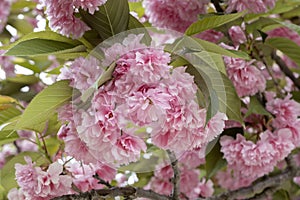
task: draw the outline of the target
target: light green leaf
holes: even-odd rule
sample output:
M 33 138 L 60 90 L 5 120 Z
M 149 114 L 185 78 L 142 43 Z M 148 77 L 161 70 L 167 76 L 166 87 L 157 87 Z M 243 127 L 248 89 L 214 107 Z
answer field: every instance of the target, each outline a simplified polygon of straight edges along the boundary
M 43 156 L 42 154 L 35 152 L 23 152 L 19 154 L 10 159 L 4 166 L 1 170 L 0 173 L 0 182 L 5 184 L 1 185 L 8 191 L 13 188 L 18 186 L 15 180 L 15 165 L 16 163 L 25 164 L 24 156 L 28 156 L 31 157 L 33 162 L 36 162 L 37 166 L 47 163 L 47 161 Z
M 69 101 L 72 95 L 72 89 L 69 85 L 69 81 L 59 81 L 50 86 L 46 88 L 35 97 L 33 99 L 27 107 L 21 117 L 15 126 L 15 130 L 24 129 L 34 130 L 41 133 L 45 127 L 46 123 L 53 115 L 60 106 Z
M 296 32 L 300 35 L 300 26 L 297 25 L 289 22 L 281 21 L 277 19 L 273 19 L 274 21 L 290 29 L 295 31 Z
M 34 75 L 18 75 L 15 77 L 8 77 L 7 80 L 11 82 L 24 84 L 28 84 L 29 85 L 34 84 L 40 81 L 41 80 Z
M 241 17 L 246 13 L 242 12 L 241 13 L 231 14 L 222 15 L 218 15 L 206 17 L 195 22 L 186 30 L 185 34 L 188 35 L 194 35 L 202 32 L 206 30 L 216 28 L 220 26 L 235 20 Z
M 5 55 L 14 56 L 35 56 L 63 54 L 67 53 L 80 52 L 84 52 L 85 50 L 85 46 L 83 45 L 76 46 L 76 45 L 63 42 L 46 39 L 31 39 L 19 43 L 8 50 Z
M 0 110 L 0 125 L 1 125 L 5 123 L 11 119 L 21 114 L 21 111 L 13 106 L 10 106 L 9 108 L 2 110 Z
M 80 13 L 82 17 L 83 21 L 84 21 L 92 28 L 97 31 L 101 38 L 104 40 L 108 38 L 126 30 L 128 26 L 129 16 L 129 8 L 128 1 L 126 0 L 108 0 L 105 4 L 99 7 L 99 11 L 96 12 L 92 15 L 90 14 L 86 11 L 81 10 Z
M 0 131 L 0 146 L 4 144 L 7 144 L 15 141 L 15 140 L 19 139 L 19 137 L 16 131 L 12 130 L 6 130 L 4 131 Z
M 290 58 L 296 63 L 300 66 L 300 58 L 299 54 L 300 50 L 300 46 L 295 43 L 289 39 L 281 37 L 277 37 L 275 38 L 268 38 L 265 43 L 266 44 L 282 52 Z

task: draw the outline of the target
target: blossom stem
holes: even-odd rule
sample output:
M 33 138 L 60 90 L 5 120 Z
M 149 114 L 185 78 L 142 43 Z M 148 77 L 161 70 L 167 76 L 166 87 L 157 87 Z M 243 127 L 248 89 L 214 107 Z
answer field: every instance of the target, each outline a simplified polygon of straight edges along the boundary
M 220 4 L 219 0 L 211 0 L 211 4 L 212 2 L 217 12 L 221 13 L 225 12 L 224 11 L 220 5 Z

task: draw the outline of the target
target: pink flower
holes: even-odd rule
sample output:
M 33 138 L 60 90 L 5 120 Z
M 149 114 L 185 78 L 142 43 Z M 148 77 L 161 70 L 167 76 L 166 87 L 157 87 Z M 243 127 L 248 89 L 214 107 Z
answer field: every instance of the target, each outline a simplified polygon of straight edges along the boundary
M 78 8 L 80 7 L 84 10 L 88 10 L 90 14 L 94 14 L 94 12 L 99 10 L 99 8 L 98 7 L 106 3 L 107 0 L 74 0 L 74 6 Z
M 6 24 L 8 16 L 9 16 L 11 5 L 11 1 L 7 0 L 4 0 L 0 1 L 0 32 L 1 34 Z
M 71 162 L 66 165 L 68 171 L 72 173 L 73 182 L 76 186 L 79 189 L 83 192 L 89 191 L 93 189 L 99 189 L 103 188 L 103 185 L 99 184 L 97 179 L 93 177 L 96 173 L 98 174 L 100 178 L 106 181 L 110 181 L 114 178 L 115 172 L 115 170 L 108 167 L 109 166 L 101 165 L 101 166 L 91 164 L 87 165 L 73 160 Z
M 59 31 L 62 35 L 71 36 L 74 38 L 80 38 L 84 33 L 86 31 L 90 29 L 84 22 L 74 16 L 74 6 L 75 6 L 73 1 L 57 0 L 46 0 L 44 1 L 46 8 L 46 13 L 48 16 L 50 28 L 55 31 Z M 89 9 L 93 10 L 92 8 Z
M 187 27 L 197 20 L 198 14 L 202 13 L 206 13 L 206 5 L 210 2 L 207 0 L 198 1 L 196 0 L 185 1 L 175 0 L 177 1 L 171 0 L 146 0 L 142 3 L 145 9 L 145 13 L 149 18 L 149 22 L 154 26 L 161 28 L 167 28 L 181 32 L 185 31 Z
M 240 97 L 249 95 L 253 95 L 258 92 L 260 91 L 264 91 L 264 90 L 266 86 L 266 81 L 260 70 L 254 65 L 253 66 L 253 61 L 248 62 L 244 60 L 236 58 L 224 57 L 225 65 L 226 63 L 227 72 L 229 77 L 233 83 L 236 89 L 237 93 Z
M 15 76 L 15 69 L 14 65 L 12 61 L 13 61 L 13 57 L 11 56 L 3 56 L 1 55 L 5 53 L 5 51 L 4 50 L 0 50 L 0 65 L 3 70 L 4 70 L 6 77 L 11 77 Z M 0 4 L 0 10 L 1 8 L 1 4 L 7 2 L 5 1 L 1 1 Z M 0 34 L 1 32 L 1 26 L 2 25 L 0 24 Z M 0 19 L 1 19 L 1 17 L 0 15 Z M 1 10 L 0 13 L 2 12 Z M 0 21 L 0 22 L 1 23 L 1 20 Z
M 17 163 L 15 166 L 16 172 L 16 179 L 18 184 L 21 188 L 26 198 L 27 199 L 40 200 L 40 199 L 44 200 L 48 200 L 55 197 L 65 195 L 63 194 L 68 194 L 71 192 L 71 188 L 72 180 L 70 176 L 64 175 L 59 175 L 62 173 L 63 169 L 62 165 L 55 163 L 51 164 L 46 172 L 39 167 L 35 167 L 35 163 L 32 163 L 31 157 L 25 157 L 27 164 L 23 165 Z
M 300 116 L 300 105 L 299 103 L 295 101 L 290 99 L 292 95 L 288 95 L 283 99 L 275 98 L 267 102 L 267 106 L 266 107 L 271 113 L 275 115 L 275 118 L 273 122 L 273 125 L 278 128 L 290 126 L 297 120 L 298 116 Z
M 143 151 L 145 152 L 147 148 L 147 147 L 144 141 L 141 139 L 135 136 L 129 135 L 125 133 L 123 133 L 123 135 L 119 138 L 118 139 L 116 143 L 116 147 L 112 149 L 112 153 L 117 161 L 121 163 L 127 164 L 130 162 L 136 161 L 140 156 L 140 152 Z
M 8 200 L 25 200 L 26 197 L 25 197 L 21 188 L 20 189 L 14 188 L 10 190 L 7 196 Z
M 204 178 L 198 185 L 197 188 L 200 189 L 200 193 L 199 191 L 201 197 L 210 197 L 212 196 L 214 192 L 213 183 L 211 180 L 207 180 L 207 182 Z
M 228 6 L 226 10 L 227 13 L 229 13 L 233 11 L 236 11 L 241 12 L 245 10 L 249 12 L 250 13 L 261 13 L 269 11 L 267 10 L 273 8 L 275 5 L 276 0 L 229 0 L 228 2 Z
M 71 65 L 70 67 L 65 66 L 65 67 L 61 69 L 61 73 L 58 77 L 59 80 L 64 79 L 70 79 L 71 81 L 70 85 L 78 89 L 82 92 L 84 91 L 93 85 L 99 77 L 103 71 L 103 70 L 99 65 L 99 61 L 95 58 L 91 56 L 92 57 L 86 58 L 80 57 L 74 60 Z
M 232 26 L 228 31 L 230 37 L 233 42 L 234 45 L 237 46 L 240 44 L 242 44 L 246 42 L 247 40 L 246 36 L 244 32 L 240 26 Z
M 201 39 L 204 40 L 214 43 L 218 43 L 224 36 L 224 34 L 222 32 L 216 31 L 212 29 L 208 30 L 207 30 L 196 35 L 196 37 Z

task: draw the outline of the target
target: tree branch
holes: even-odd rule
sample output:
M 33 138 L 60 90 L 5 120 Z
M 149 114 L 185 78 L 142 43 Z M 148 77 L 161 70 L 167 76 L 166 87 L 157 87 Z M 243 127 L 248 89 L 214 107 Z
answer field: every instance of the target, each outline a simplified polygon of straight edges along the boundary
M 271 54 L 272 59 L 276 62 L 284 74 L 292 80 L 295 86 L 299 89 L 300 89 L 300 80 L 295 77 L 293 73 L 288 67 L 282 59 L 277 55 L 275 51 Z
M 168 150 L 167 152 L 170 160 L 174 175 L 172 179 L 173 188 L 172 197 L 173 200 L 179 200 L 180 188 L 180 173 L 178 167 L 178 161 L 176 157 L 175 153 Z
M 92 200 L 96 200 L 96 199 L 112 197 L 113 198 L 119 196 L 121 196 L 131 198 L 143 197 L 146 198 L 158 200 L 170 200 L 170 198 L 166 196 L 156 193 L 151 190 L 145 190 L 140 188 L 136 188 L 129 186 L 127 187 L 117 187 L 106 189 L 102 189 L 89 191 L 84 193 L 67 195 L 64 195 L 60 197 L 53 198 L 52 200 L 88 200 L 86 199 Z
M 208 200 L 232 200 L 243 197 L 246 197 L 250 195 L 255 196 L 255 194 L 262 193 L 263 189 L 264 190 L 268 188 L 277 188 L 281 186 L 284 182 L 290 180 L 294 177 L 296 176 L 300 176 L 300 168 L 294 168 L 288 167 L 286 170 L 279 174 L 272 176 L 268 176 L 265 178 L 259 181 L 255 182 L 251 185 L 247 187 L 243 188 L 234 191 L 230 191 L 205 199 Z M 262 194 L 261 195 L 257 195 L 257 199 L 261 199 L 259 197 L 264 195 Z

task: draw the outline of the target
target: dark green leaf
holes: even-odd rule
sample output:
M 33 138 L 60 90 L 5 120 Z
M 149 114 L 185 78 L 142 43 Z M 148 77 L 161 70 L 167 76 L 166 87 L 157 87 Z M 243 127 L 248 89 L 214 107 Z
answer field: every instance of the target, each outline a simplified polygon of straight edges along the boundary
M 126 0 L 108 0 L 105 4 L 99 7 L 99 11 L 97 11 L 92 15 L 90 14 L 86 11 L 81 10 L 80 13 L 83 19 L 88 25 L 98 32 L 98 33 L 103 40 L 115 35 L 126 30 L 128 26 L 129 18 L 129 8 L 128 1 Z
M 235 20 L 241 17 L 246 13 L 242 12 L 241 13 L 231 14 L 222 15 L 218 15 L 206 17 L 195 22 L 186 30 L 185 34 L 188 35 L 194 35 L 202 32 L 206 30 L 216 28 L 220 26 Z
M 4 144 L 7 144 L 12 142 L 18 139 L 19 139 L 19 137 L 16 131 L 12 130 L 3 130 L 5 131 L 0 131 L 0 146 Z
M 251 96 L 250 98 L 250 102 L 248 110 L 246 114 L 245 113 L 245 117 L 246 117 L 253 113 L 258 114 L 264 115 L 271 116 L 271 115 L 262 105 L 256 97 L 257 96 Z
M 206 176 L 208 180 L 210 178 L 215 175 L 214 174 L 226 165 L 226 162 L 224 158 L 223 157 L 223 153 L 220 151 L 221 147 L 219 143 L 219 142 L 212 141 L 211 143 L 216 143 L 212 149 L 206 156 L 205 158 L 206 162 L 205 166 L 206 172 Z M 218 140 L 218 138 L 214 139 L 217 140 Z

